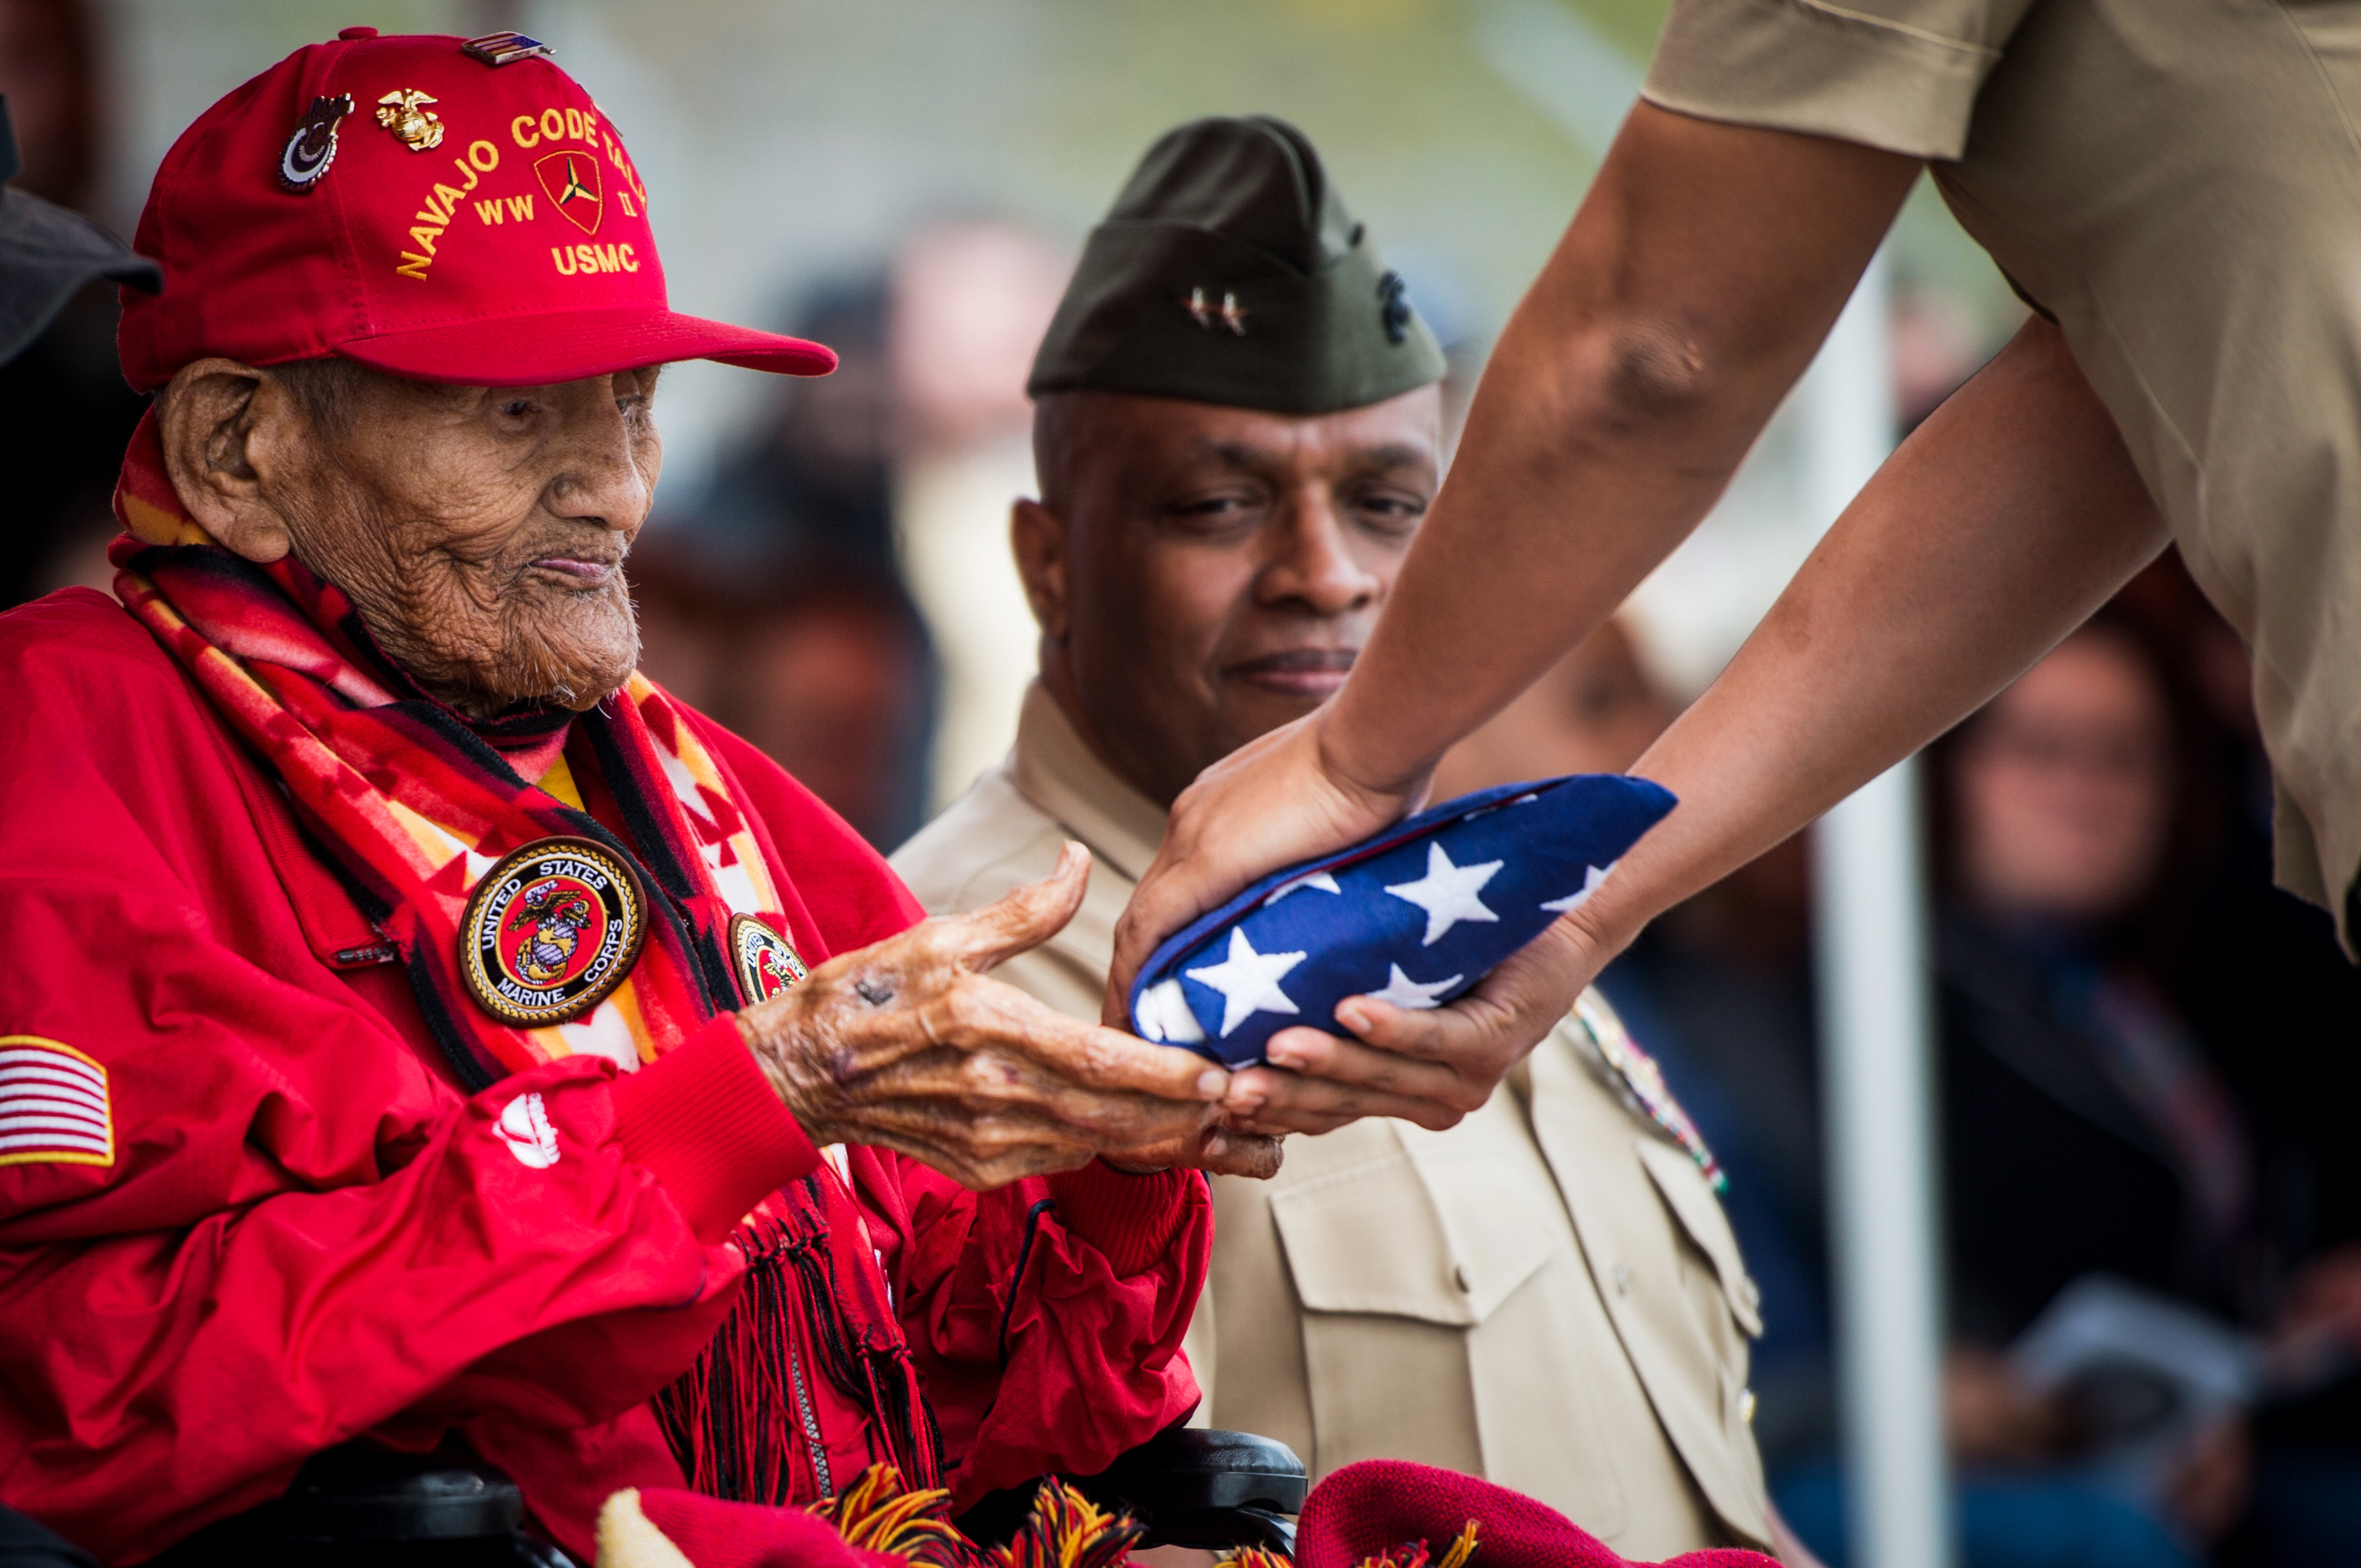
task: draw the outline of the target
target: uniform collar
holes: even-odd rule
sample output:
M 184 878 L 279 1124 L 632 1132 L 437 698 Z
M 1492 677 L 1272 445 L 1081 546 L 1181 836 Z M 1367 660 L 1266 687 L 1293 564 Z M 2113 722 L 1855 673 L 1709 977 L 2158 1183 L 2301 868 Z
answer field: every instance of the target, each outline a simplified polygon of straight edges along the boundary
M 1135 882 L 1145 872 L 1162 838 L 1169 813 L 1112 771 L 1091 749 L 1052 696 L 1038 679 L 1029 685 L 1023 701 L 1012 764 L 1013 780 L 1021 795 L 1082 840 L 1105 863 Z

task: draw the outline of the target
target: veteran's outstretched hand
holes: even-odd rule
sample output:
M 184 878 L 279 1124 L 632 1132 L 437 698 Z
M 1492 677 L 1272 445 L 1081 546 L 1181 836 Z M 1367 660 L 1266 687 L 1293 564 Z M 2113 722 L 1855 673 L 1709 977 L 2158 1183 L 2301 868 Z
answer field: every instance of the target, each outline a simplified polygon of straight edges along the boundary
M 972 913 L 931 919 L 895 937 L 830 960 L 787 992 L 739 1014 L 739 1027 L 785 1104 L 815 1144 L 860 1143 L 895 1148 L 979 1190 L 1108 1154 L 1127 1164 L 1188 1164 L 1267 1175 L 1277 1161 L 1266 1140 L 1226 1136 L 1213 1120 L 1231 1075 L 1204 1058 L 1066 1016 L 984 972 L 1059 932 L 1080 906 L 1087 883 L 1089 852 L 1070 842 L 1055 873 Z

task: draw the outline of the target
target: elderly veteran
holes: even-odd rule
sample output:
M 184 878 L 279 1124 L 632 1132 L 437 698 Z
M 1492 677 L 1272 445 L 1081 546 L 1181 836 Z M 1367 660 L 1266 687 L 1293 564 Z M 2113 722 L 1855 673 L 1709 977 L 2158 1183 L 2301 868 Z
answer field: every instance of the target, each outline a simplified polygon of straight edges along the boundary
M 127 301 L 120 339 L 127 378 L 158 396 L 124 463 L 116 601 L 77 588 L 0 618 L 0 1497 L 111 1561 L 137 1561 L 280 1492 L 309 1455 L 357 1438 L 417 1451 L 456 1439 L 518 1481 L 539 1530 L 585 1557 L 598 1505 L 620 1486 L 683 1485 L 761 1502 L 817 1499 L 881 1461 L 963 1500 L 1058 1467 L 1091 1471 L 1189 1413 L 1199 1397 L 1178 1347 L 1205 1268 L 1210 1203 L 1195 1171 L 1138 1168 L 1224 1153 L 1201 1133 L 1225 1077 L 1203 1061 L 1073 1021 L 976 972 L 1053 931 L 1083 894 L 1083 856 L 975 915 L 930 924 L 882 861 L 779 768 L 640 676 L 622 564 L 657 479 L 656 364 L 689 356 L 806 375 L 834 364 L 825 348 L 671 313 L 638 171 L 596 104 L 525 38 L 378 38 L 359 27 L 293 55 L 210 108 L 164 159 L 137 233 L 171 287 Z
M 1098 1014 L 1116 918 L 1156 850 L 1171 800 L 1206 765 L 1307 711 L 1339 685 L 1376 620 L 1439 480 L 1442 355 L 1298 129 L 1258 117 L 1197 121 L 1158 141 L 1091 240 L 1033 370 L 1041 499 L 1015 505 L 1014 550 L 1040 627 L 1040 678 L 1025 698 L 1015 751 L 892 858 L 914 893 L 939 914 L 983 907 L 1045 873 L 1076 838 L 1095 855 L 1082 910 L 1059 935 L 995 972 L 1078 1018 Z M 1217 1179 L 1213 1277 L 1191 1328 L 1190 1353 L 1214 1425 L 1276 1435 L 1304 1454 L 1315 1478 L 1365 1457 L 1411 1459 L 1482 1475 L 1540 1498 L 1634 1558 L 1773 1539 L 1745 1385 L 1757 1300 L 1686 1121 L 1598 996 L 1589 992 L 1507 1082 L 1458 1124 L 1400 1099 L 1397 1114 L 1291 1142 L 1272 1181 Z M 1347 1002 L 1338 1020 L 1374 1044 L 1443 1015 Z M 1308 1061 L 1348 1043 L 1305 1028 L 1274 1037 L 1273 1060 Z

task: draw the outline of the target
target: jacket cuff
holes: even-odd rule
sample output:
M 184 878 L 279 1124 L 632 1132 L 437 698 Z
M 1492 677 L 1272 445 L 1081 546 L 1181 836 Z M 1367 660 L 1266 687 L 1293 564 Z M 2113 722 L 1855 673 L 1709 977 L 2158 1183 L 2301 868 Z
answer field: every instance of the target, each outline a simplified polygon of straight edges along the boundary
M 734 1013 L 714 1018 L 679 1047 L 617 1080 L 613 1091 L 620 1147 L 626 1158 L 651 1170 L 671 1194 L 699 1240 L 709 1245 L 725 1238 L 762 1199 L 818 1168 L 820 1157 L 762 1071 L 736 1026 Z
M 1085 1167 L 1051 1174 L 1045 1179 L 1063 1225 L 1102 1252 L 1119 1279 L 1143 1272 L 1168 1250 L 1186 1218 L 1191 1186 L 1202 1180 L 1193 1170 L 1173 1169 L 1130 1175 L 1094 1159 Z

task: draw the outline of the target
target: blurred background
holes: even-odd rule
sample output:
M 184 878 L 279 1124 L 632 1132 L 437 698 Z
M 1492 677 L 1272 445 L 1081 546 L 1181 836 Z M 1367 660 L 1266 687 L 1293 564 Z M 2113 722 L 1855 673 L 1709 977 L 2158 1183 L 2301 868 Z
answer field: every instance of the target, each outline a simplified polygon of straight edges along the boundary
M 283 53 L 350 24 L 472 35 L 511 27 L 551 42 L 625 137 L 646 180 L 675 305 L 820 338 L 845 356 L 834 378 L 800 385 L 702 363 L 667 370 L 658 405 L 668 452 L 654 519 L 632 558 L 650 674 L 761 745 L 887 850 L 1005 751 L 1035 645 L 1005 545 L 1008 502 L 1033 488 L 1024 374 L 1083 236 L 1155 135 L 1204 113 L 1275 112 L 1304 127 L 1451 354 L 1460 409 L 1492 338 L 1565 224 L 1635 89 L 1663 8 L 1657 0 L 794 0 L 486 5 L 474 0 L 0 0 L 0 74 L 27 157 L 19 184 L 128 234 L 165 148 L 203 106 Z M 1929 754 L 1926 841 L 1935 878 L 1948 1430 L 1970 1564 L 2361 1562 L 2361 1179 L 2355 1171 L 2361 981 L 2335 952 L 2325 917 L 2269 888 L 2269 784 L 2256 739 L 2242 649 L 2168 554 L 2081 633 Z M 1728 1204 L 1765 1294 L 1756 1425 L 1783 1508 L 1830 1562 L 1843 1563 L 1813 986 L 1810 855 L 1795 841 L 1672 913 L 1606 979 L 1733 1177 Z M 1535 773 L 1623 767 L 1727 662 L 1828 521 L 1807 514 L 1795 415 L 1781 414 L 1709 521 L 1610 624 L 1475 740 L 1461 766 L 1530 756 Z M 115 373 L 111 295 L 93 290 L 0 378 L 16 493 L 0 547 L 0 603 L 106 578 L 107 492 L 139 404 Z M 2007 287 L 1922 181 L 1889 245 L 1892 367 L 1905 430 L 1987 358 L 2022 317 Z

